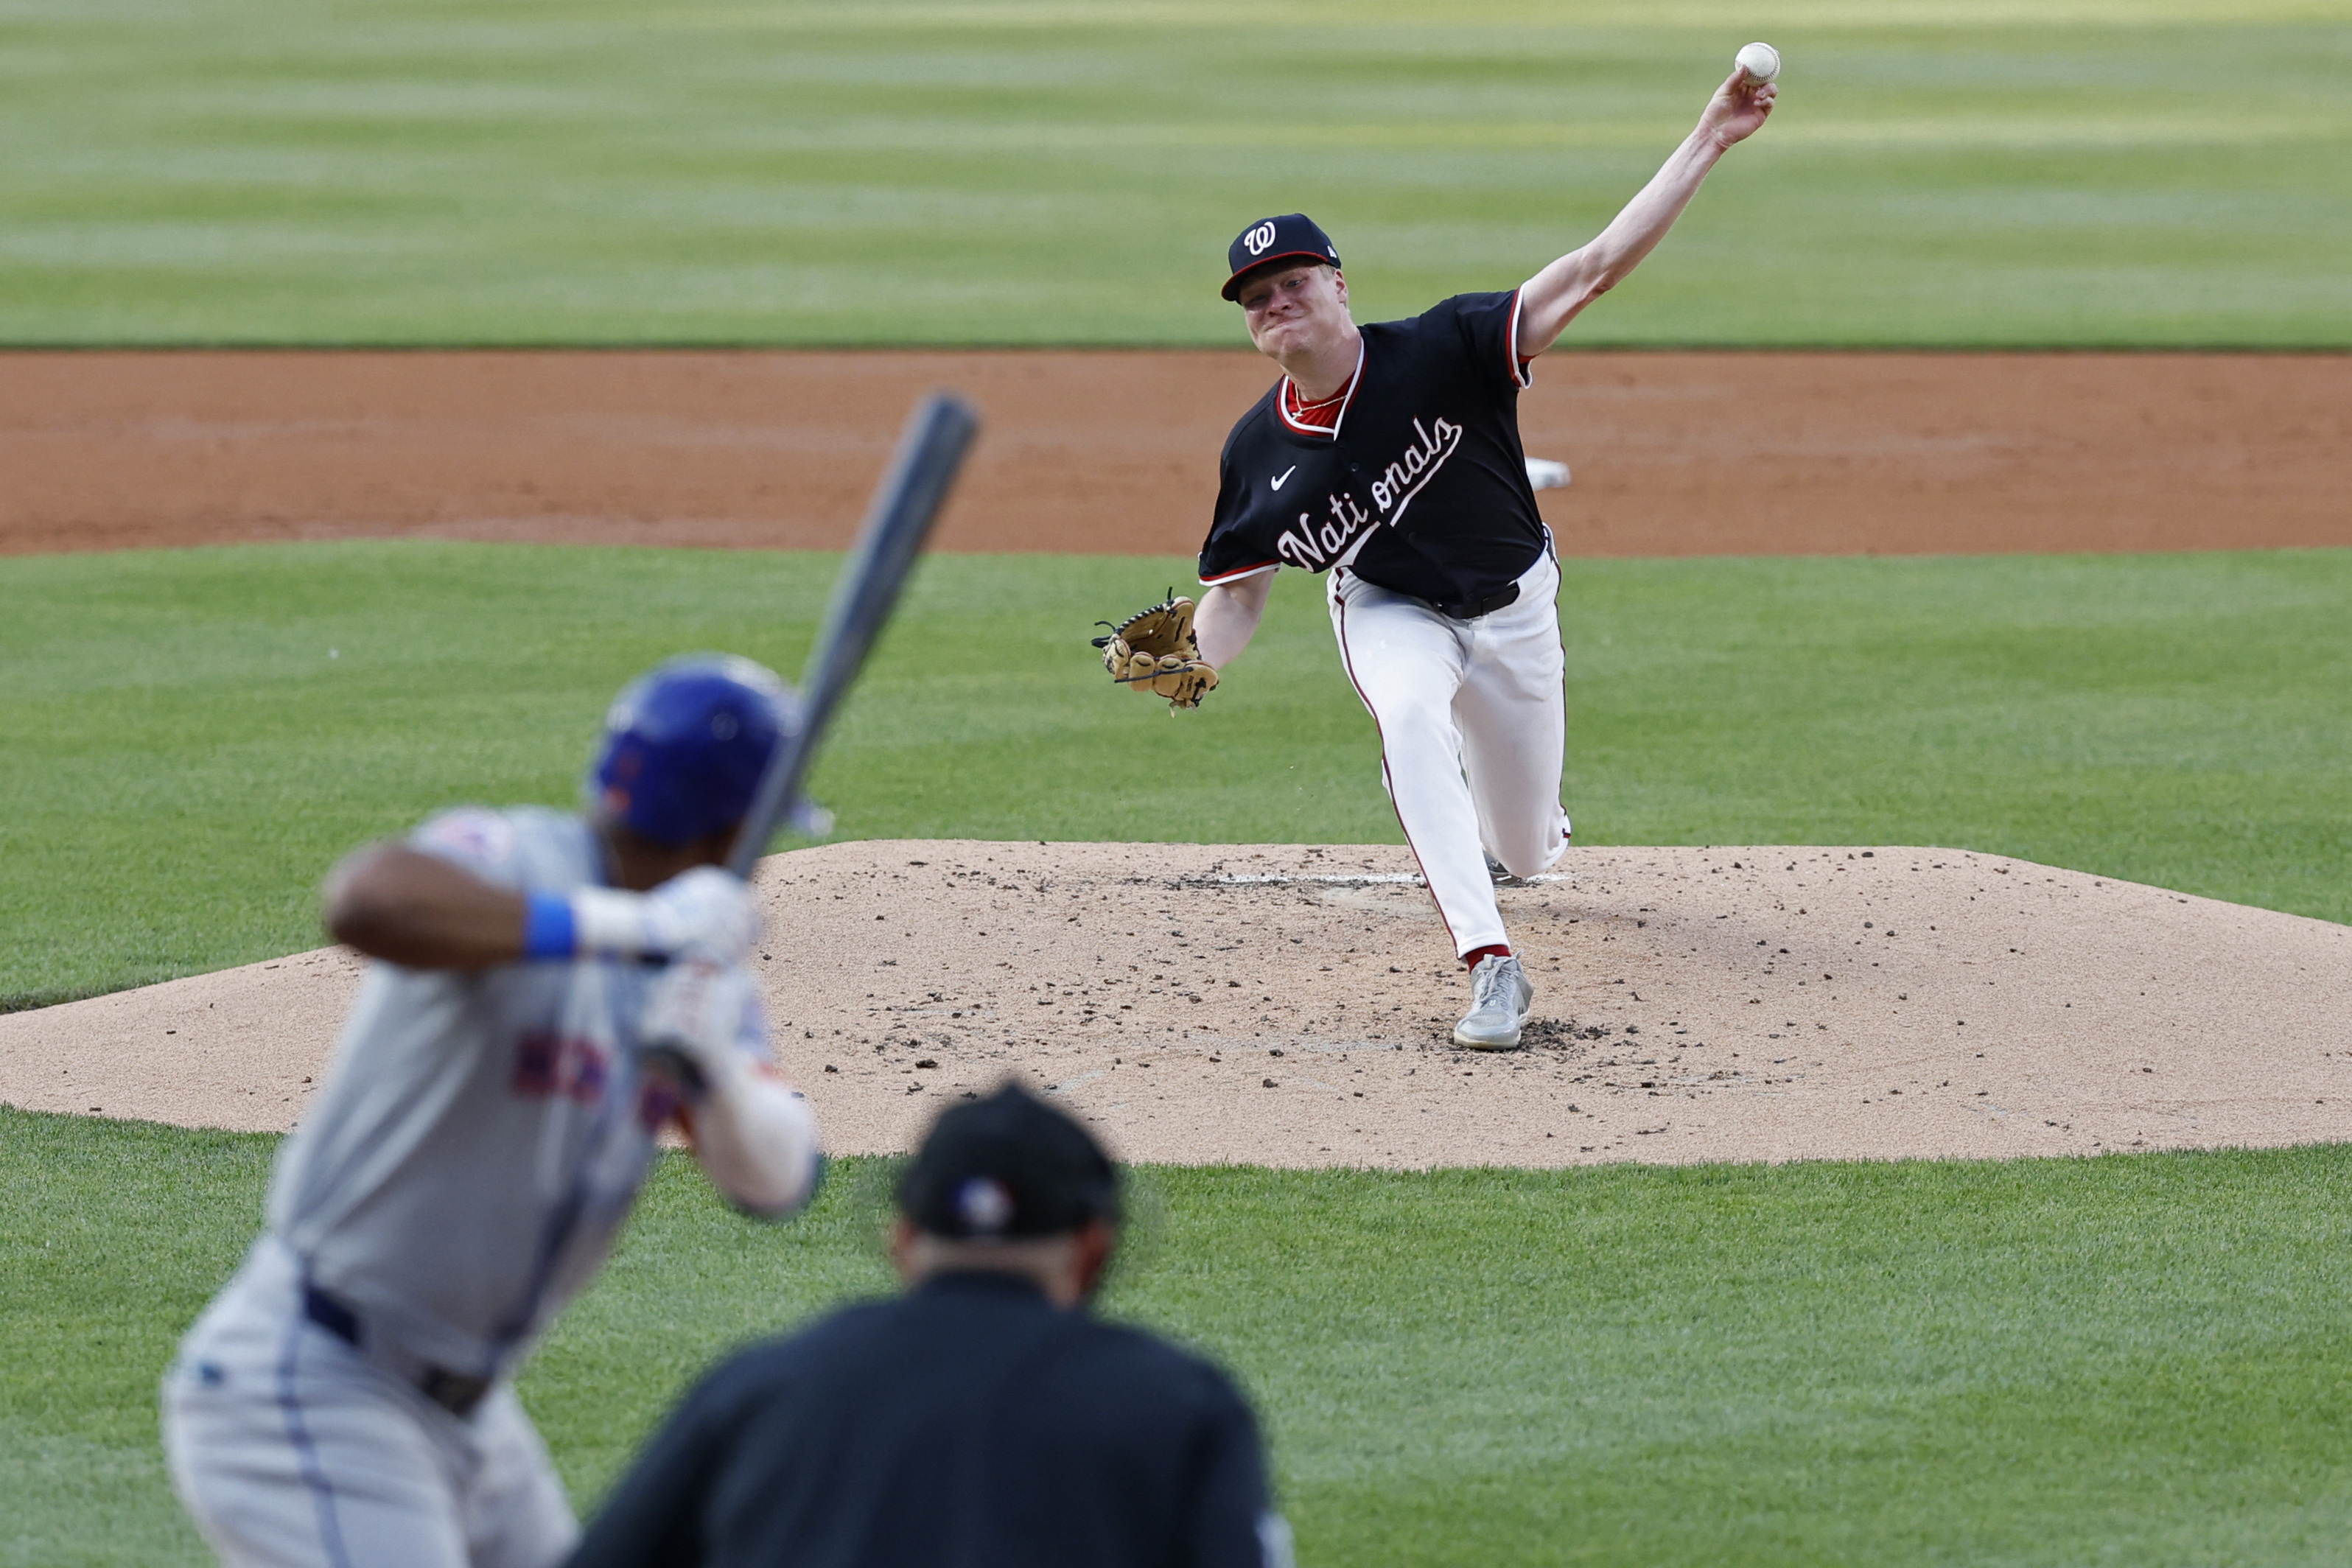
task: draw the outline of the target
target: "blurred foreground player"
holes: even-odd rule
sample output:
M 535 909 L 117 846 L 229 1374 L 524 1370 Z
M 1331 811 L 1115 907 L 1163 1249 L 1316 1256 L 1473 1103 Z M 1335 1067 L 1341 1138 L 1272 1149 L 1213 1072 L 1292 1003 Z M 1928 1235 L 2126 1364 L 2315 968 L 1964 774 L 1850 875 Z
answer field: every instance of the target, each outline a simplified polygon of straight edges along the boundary
M 1267 1507 L 1259 1440 L 1248 1406 L 1217 1370 L 1139 1331 L 1097 1321 L 1085 1310 L 1115 1247 L 1119 1207 L 1115 1171 L 1087 1134 L 1066 1114 L 1013 1086 L 941 1115 L 901 1182 L 891 1251 L 908 1294 L 845 1310 L 787 1340 L 746 1350 L 718 1367 L 689 1394 L 593 1522 L 571 1568 L 1288 1568 L 1288 1528 Z
M 746 1211 L 783 1216 L 806 1204 L 820 1170 L 806 1104 L 767 1070 L 764 1025 L 743 960 L 759 930 L 749 889 L 720 868 L 764 765 L 792 720 L 789 693 L 771 672 L 746 660 L 706 657 L 666 665 L 620 694 L 590 779 L 588 813 L 464 808 L 433 818 L 406 841 L 359 850 L 329 879 L 325 918 L 333 935 L 373 959 L 317 1100 L 282 1150 L 269 1195 L 267 1233 L 186 1338 L 163 1390 L 164 1436 L 177 1489 L 224 1562 L 277 1568 L 542 1568 L 562 1559 L 578 1536 L 563 1491 L 508 1380 L 541 1330 L 599 1268 L 646 1173 L 665 1122 L 681 1121 L 713 1183 Z

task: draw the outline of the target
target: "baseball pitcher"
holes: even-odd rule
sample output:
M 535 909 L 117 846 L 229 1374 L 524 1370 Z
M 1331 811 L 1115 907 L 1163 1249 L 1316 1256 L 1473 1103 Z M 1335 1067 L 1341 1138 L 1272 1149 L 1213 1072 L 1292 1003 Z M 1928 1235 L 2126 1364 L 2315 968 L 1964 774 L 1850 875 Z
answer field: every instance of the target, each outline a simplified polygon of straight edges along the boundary
M 1530 384 L 1532 364 L 1585 307 L 1624 278 L 1663 239 L 1717 159 L 1765 123 L 1777 89 L 1740 68 L 1717 89 L 1692 133 L 1601 234 L 1508 292 L 1457 295 L 1413 319 L 1358 326 L 1334 242 L 1301 213 L 1254 222 L 1232 244 L 1223 297 L 1238 304 L 1254 344 L 1285 374 L 1234 427 L 1222 452 L 1220 496 L 1200 562 L 1202 597 L 1156 605 L 1097 641 L 1115 680 L 1194 706 L 1251 640 L 1281 566 L 1328 574 L 1327 600 L 1344 668 L 1381 733 L 1383 784 L 1472 984 L 1472 1005 L 1453 1034 L 1457 1045 L 1490 1050 L 1517 1047 L 1534 994 L 1500 920 L 1494 879 L 1536 875 L 1559 860 L 1571 828 L 1560 799 L 1564 749 L 1563 655 L 1557 613 L 1558 562 L 1531 488 L 1517 420 L 1517 394 Z
M 316 1102 L 281 1152 L 268 1198 L 267 1233 L 185 1339 L 162 1390 L 165 1442 L 177 1489 L 225 1563 L 273 1568 L 546 1568 L 570 1551 L 577 1531 L 563 1492 L 509 1380 L 539 1332 L 600 1266 L 645 1177 L 665 1123 L 680 1124 L 714 1184 L 749 1213 L 783 1217 L 807 1204 L 822 1165 L 806 1104 L 768 1069 L 764 1023 L 745 961 L 760 926 L 747 885 L 719 868 L 793 710 L 776 676 L 747 659 L 709 657 L 673 661 L 627 687 L 611 708 L 584 813 L 464 808 L 433 818 L 404 842 L 361 849 L 330 877 L 325 918 L 333 935 L 373 959 Z

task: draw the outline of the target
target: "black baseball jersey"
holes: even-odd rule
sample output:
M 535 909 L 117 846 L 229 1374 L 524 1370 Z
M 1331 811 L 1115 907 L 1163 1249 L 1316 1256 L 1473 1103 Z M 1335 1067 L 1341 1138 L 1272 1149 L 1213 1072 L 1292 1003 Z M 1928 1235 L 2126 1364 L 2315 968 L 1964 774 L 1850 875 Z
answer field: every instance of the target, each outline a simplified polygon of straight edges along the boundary
M 1211 531 L 1200 557 L 1200 579 L 1211 585 L 1284 564 L 1318 572 L 1343 565 L 1380 587 L 1441 604 L 1489 598 L 1527 572 L 1544 549 L 1544 528 L 1525 468 L 1515 400 L 1529 378 L 1517 353 L 1518 292 L 1456 295 L 1413 319 L 1363 325 L 1360 363 L 1334 433 L 1298 426 L 1285 415 L 1281 380 L 1234 426 L 1222 453 L 1220 494 Z
M 1218 1370 L 1144 1333 L 1052 1306 L 1034 1285 L 1005 1274 L 943 1274 L 898 1300 L 847 1308 L 790 1339 L 750 1349 L 720 1365 L 689 1394 L 590 1524 L 571 1568 L 1288 1568 L 1287 1530 L 1267 1509 L 1261 1448 L 1249 1407 Z

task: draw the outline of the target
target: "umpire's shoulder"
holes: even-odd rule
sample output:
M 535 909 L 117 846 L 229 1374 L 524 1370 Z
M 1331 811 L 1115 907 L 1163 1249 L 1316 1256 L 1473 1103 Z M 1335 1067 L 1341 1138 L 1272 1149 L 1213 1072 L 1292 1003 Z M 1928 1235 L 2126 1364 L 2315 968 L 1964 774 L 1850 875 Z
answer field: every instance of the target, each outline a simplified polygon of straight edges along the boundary
M 789 1335 L 755 1342 L 740 1347 L 709 1367 L 698 1387 L 702 1394 L 750 1396 L 787 1385 L 837 1366 L 846 1353 L 887 1332 L 895 1302 L 889 1299 L 854 1303 L 835 1310 Z
M 1247 1405 L 1229 1374 L 1210 1359 L 1136 1327 L 1090 1319 L 1066 1363 L 1073 1372 L 1100 1391 L 1144 1400 L 1155 1399 L 1203 1413 Z

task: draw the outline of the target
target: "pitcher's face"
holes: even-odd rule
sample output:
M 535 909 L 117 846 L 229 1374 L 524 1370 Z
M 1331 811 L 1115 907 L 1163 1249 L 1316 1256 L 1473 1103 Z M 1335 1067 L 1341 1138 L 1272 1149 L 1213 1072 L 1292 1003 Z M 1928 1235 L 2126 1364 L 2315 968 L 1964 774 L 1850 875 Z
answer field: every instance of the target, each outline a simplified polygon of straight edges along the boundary
M 1305 263 L 1247 278 L 1236 297 L 1254 343 L 1262 353 L 1276 359 L 1315 349 L 1343 333 L 1350 320 L 1345 278 L 1338 269 L 1320 263 Z

